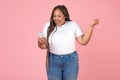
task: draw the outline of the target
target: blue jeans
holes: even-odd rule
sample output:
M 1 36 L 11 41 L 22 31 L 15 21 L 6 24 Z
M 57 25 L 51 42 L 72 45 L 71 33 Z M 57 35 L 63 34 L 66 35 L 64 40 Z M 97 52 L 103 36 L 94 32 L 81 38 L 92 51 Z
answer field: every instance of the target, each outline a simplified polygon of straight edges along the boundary
M 48 80 L 77 80 L 79 66 L 78 68 L 79 64 L 78 66 L 78 56 L 76 52 L 76 51 L 73 52 L 69 54 L 63 55 L 57 55 L 50 53 L 49 58 L 49 63 L 47 71 Z

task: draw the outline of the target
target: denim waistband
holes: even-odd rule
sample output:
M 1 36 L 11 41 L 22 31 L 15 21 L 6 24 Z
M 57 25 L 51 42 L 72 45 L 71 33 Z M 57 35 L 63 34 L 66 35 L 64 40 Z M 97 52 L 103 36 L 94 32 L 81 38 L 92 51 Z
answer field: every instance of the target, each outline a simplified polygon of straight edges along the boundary
M 58 55 L 54 53 L 49 52 L 50 54 L 48 55 L 59 56 L 68 56 L 74 53 L 76 53 L 76 51 L 74 51 L 72 52 L 67 54 L 59 55 Z

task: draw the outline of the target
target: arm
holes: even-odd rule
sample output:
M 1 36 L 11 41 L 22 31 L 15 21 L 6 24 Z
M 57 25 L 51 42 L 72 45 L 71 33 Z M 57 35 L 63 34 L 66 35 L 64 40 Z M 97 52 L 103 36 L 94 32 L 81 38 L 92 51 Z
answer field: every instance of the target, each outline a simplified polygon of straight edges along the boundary
M 47 47 L 46 45 L 47 41 L 45 37 L 39 38 L 38 36 L 38 44 L 39 48 L 44 49 L 48 48 Z
M 76 38 L 77 42 L 82 45 L 86 45 L 89 41 L 90 40 L 93 33 L 94 26 L 98 24 L 99 22 L 99 20 L 98 19 L 94 19 L 92 23 L 89 27 L 86 33 L 83 35 Z

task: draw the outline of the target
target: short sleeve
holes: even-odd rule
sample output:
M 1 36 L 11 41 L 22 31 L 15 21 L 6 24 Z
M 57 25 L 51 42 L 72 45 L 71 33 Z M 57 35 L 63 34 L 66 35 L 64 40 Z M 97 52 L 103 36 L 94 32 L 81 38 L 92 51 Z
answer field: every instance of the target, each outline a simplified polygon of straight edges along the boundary
M 84 34 L 82 30 L 78 24 L 76 22 L 75 24 L 75 28 L 76 26 L 75 31 L 75 37 L 76 37 L 80 36 Z
M 44 36 L 47 37 L 47 30 L 50 24 L 51 23 L 47 22 L 44 27 L 43 30 Z

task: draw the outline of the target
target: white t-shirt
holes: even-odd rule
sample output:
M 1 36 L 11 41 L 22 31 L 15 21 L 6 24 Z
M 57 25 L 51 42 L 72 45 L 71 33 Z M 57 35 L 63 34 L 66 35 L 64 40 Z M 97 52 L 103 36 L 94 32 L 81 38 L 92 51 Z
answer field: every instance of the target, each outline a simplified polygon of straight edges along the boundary
M 79 35 L 83 35 L 83 33 L 81 29 L 80 28 L 80 27 L 76 22 L 72 21 L 66 21 L 65 24 L 64 24 L 60 27 L 57 26 L 55 30 L 54 28 L 54 30 L 51 34 L 49 38 L 49 40 L 50 52 L 54 54 L 61 55 L 68 54 L 76 50 L 75 47 L 75 43 L 76 37 L 81 36 Z M 46 22 L 44 29 L 43 28 L 43 32 L 46 38 L 47 35 L 47 30 L 50 24 L 49 21 L 47 24 Z

